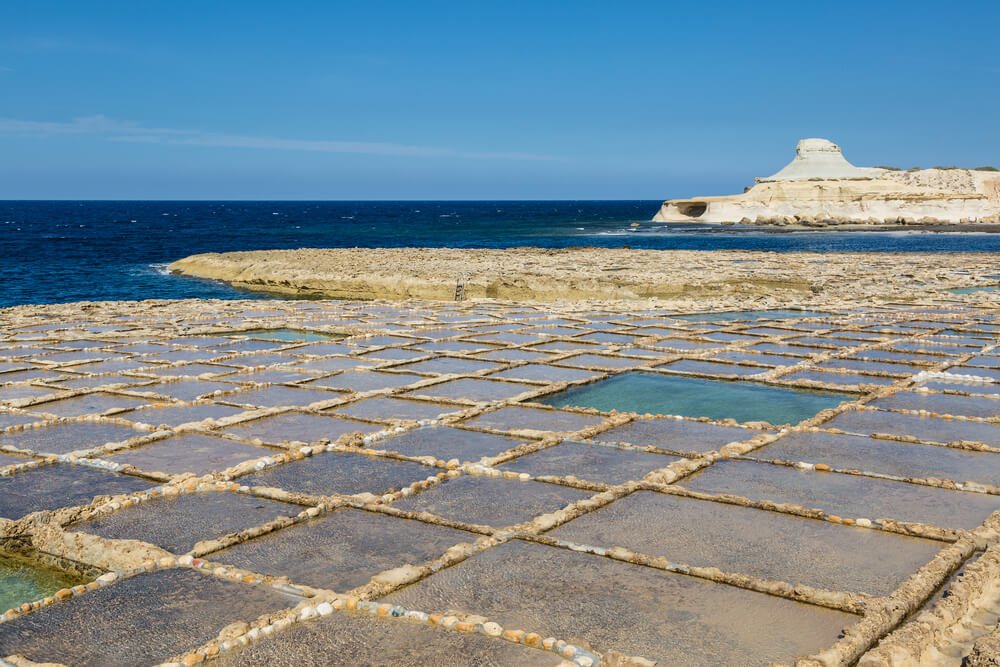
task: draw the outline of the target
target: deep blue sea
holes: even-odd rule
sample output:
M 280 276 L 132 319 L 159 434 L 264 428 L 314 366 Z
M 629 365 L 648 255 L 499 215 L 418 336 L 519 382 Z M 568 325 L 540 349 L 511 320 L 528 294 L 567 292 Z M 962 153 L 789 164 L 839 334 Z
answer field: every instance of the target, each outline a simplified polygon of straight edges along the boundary
M 242 292 L 218 283 L 168 275 L 164 268 L 169 262 L 194 253 L 278 248 L 410 246 L 433 247 L 589 246 L 667 249 L 747 249 L 764 250 L 944 252 L 969 251 L 1000 252 L 1000 234 L 893 232 L 795 232 L 751 231 L 683 225 L 646 224 L 634 232 L 629 223 L 648 221 L 658 209 L 659 201 L 291 202 L 66 201 L 58 202 L 0 201 L 0 307 L 30 303 L 49 303 L 86 300 L 207 297 L 226 298 L 264 297 L 259 293 Z

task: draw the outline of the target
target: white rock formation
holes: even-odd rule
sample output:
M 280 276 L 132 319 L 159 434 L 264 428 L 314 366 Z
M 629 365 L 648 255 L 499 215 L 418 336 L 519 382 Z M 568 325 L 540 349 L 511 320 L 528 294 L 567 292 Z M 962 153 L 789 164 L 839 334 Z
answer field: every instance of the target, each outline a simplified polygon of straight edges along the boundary
M 963 169 L 933 169 L 906 171 L 856 167 L 845 159 L 839 147 L 828 140 L 812 138 L 798 141 L 795 159 L 773 176 L 755 179 L 755 185 L 740 195 L 702 197 L 665 201 L 653 220 L 660 222 L 683 222 L 826 225 L 832 224 L 963 223 L 987 222 L 1000 223 L 1000 172 Z

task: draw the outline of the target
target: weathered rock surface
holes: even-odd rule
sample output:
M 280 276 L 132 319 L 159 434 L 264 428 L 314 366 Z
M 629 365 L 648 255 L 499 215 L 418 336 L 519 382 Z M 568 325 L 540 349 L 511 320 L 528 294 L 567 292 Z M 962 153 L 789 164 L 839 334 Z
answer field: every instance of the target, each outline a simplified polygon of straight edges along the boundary
M 798 144 L 794 160 L 774 175 L 755 179 L 755 184 L 742 194 L 667 200 L 652 220 L 662 222 L 688 222 L 823 226 L 846 224 L 885 224 L 1000 223 L 1000 173 L 981 169 L 938 168 L 904 171 L 881 168 L 858 168 L 846 161 L 837 145 L 824 139 L 803 139 Z
M 669 251 L 590 248 L 557 250 L 515 248 L 506 250 L 385 248 L 381 249 L 306 249 L 198 254 L 170 264 L 170 270 L 186 275 L 225 281 L 240 287 L 293 294 L 360 299 L 454 299 L 457 273 L 466 275 L 465 297 L 542 301 L 603 299 L 608 300 L 655 299 L 689 307 L 737 305 L 760 299 L 758 305 L 787 303 L 790 297 L 804 305 L 872 298 L 904 298 L 937 294 L 944 288 L 968 286 L 979 269 L 986 275 L 995 271 L 995 257 L 988 254 L 777 253 L 738 251 Z

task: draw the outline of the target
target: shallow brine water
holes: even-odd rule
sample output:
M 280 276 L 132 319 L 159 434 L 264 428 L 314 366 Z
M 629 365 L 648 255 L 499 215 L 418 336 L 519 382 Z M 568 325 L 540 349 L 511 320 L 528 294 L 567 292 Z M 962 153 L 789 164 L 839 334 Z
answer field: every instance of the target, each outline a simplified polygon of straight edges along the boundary
M 740 421 L 766 421 L 773 424 L 796 423 L 852 398 L 849 394 L 781 388 L 759 383 L 727 381 L 654 373 L 628 373 L 580 387 L 570 389 L 542 399 L 543 403 L 557 407 L 587 407 L 605 411 L 615 410 L 642 413 L 679 415 L 717 419 L 731 418 Z
M 16 557 L 0 553 L 0 612 L 16 607 L 26 602 L 34 601 L 51 595 L 61 589 L 84 583 L 81 579 L 54 569 Z

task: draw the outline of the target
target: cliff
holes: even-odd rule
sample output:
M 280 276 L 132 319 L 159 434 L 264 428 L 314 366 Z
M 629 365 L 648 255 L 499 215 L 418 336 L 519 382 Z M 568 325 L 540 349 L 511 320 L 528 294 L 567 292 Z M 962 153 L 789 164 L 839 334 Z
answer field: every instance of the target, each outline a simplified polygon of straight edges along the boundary
M 774 175 L 755 179 L 755 184 L 742 194 L 666 200 L 653 220 L 660 222 L 680 222 L 825 225 L 838 224 L 901 224 L 1000 223 L 1000 173 L 994 171 L 950 168 L 901 171 L 892 169 L 855 167 L 844 158 L 838 146 L 824 139 L 804 139 L 799 142 L 794 160 Z

